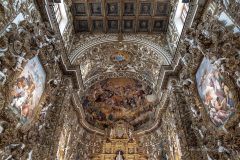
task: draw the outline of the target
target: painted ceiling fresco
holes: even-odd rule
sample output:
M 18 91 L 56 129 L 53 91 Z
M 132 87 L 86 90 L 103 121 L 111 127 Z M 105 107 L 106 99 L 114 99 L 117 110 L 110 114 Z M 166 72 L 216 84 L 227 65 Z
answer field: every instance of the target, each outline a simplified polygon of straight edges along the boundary
M 150 87 L 144 84 L 137 80 L 128 78 L 110 78 L 97 83 L 90 88 L 82 99 L 81 101 L 85 114 L 86 121 L 90 124 L 100 129 L 104 129 L 110 126 L 115 122 L 119 120 L 123 120 L 133 125 L 135 130 L 142 128 L 146 124 L 153 120 L 154 114 L 158 100 Z
M 75 32 L 120 32 L 118 31 L 125 32 L 166 32 L 168 24 L 168 20 L 170 9 L 170 1 L 165 0 L 157 1 L 150 1 L 142 0 L 138 1 L 124 0 L 121 1 L 117 0 L 111 0 L 107 1 L 101 0 L 88 0 L 90 1 L 82 0 L 73 0 L 73 5 L 72 10 L 74 17 Z

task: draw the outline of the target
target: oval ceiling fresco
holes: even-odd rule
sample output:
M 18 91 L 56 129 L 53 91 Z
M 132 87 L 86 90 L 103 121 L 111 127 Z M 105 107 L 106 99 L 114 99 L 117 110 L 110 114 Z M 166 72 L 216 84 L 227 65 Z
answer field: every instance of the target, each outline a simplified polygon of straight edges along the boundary
M 144 125 L 148 124 L 152 122 L 158 101 L 152 89 L 148 86 L 137 80 L 129 78 L 110 78 L 102 81 L 98 82 L 88 89 L 85 95 L 81 101 L 86 116 L 85 117 L 87 122 L 97 128 L 102 129 L 108 128 L 110 126 L 116 121 L 123 120 L 133 125 L 135 131 Z

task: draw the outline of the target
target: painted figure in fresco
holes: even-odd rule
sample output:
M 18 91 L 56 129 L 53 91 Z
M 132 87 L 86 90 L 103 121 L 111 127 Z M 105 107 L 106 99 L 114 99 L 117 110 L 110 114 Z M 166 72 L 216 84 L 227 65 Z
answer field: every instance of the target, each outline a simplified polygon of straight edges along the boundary
M 31 102 L 31 100 L 32 94 L 35 88 L 35 85 L 33 81 L 33 79 L 29 74 L 29 77 L 22 77 L 18 78 L 16 87 L 15 85 L 14 87 L 14 91 L 12 93 L 13 97 L 14 96 L 13 100 L 11 104 L 12 107 L 14 107 L 19 110 L 22 116 L 26 117 L 28 115 L 29 109 L 29 104 L 27 104 Z
M 42 93 L 44 88 L 45 78 L 45 74 L 43 70 L 38 61 L 37 57 L 35 57 L 27 63 L 19 78 L 17 80 L 15 86 L 14 84 L 13 89 L 11 92 L 12 98 L 13 98 L 10 104 L 10 107 L 16 115 L 20 117 L 21 122 L 26 122 L 28 118 L 30 118 L 32 114 L 32 112 L 34 108 L 37 104 L 40 99 Z
M 114 121 L 124 119 L 128 121 L 132 121 L 135 119 L 140 122 L 144 119 L 148 119 L 149 113 L 153 111 L 153 106 L 157 100 L 154 97 L 150 102 L 148 98 L 152 96 L 152 91 L 149 87 L 142 84 L 132 79 L 126 79 L 108 79 L 100 82 L 91 87 L 88 93 L 92 93 L 82 99 L 82 105 L 88 116 L 86 116 L 88 122 L 95 125 L 105 126 L 109 125 Z M 142 114 L 145 116 L 138 116 Z
M 234 99 L 232 94 L 228 86 L 225 84 L 223 76 L 221 74 L 214 65 L 210 63 L 209 59 L 204 59 L 197 73 L 196 78 L 197 76 L 198 90 L 201 98 L 209 113 L 211 119 L 216 126 L 220 126 L 224 124 L 228 119 L 235 111 L 234 105 L 235 105 Z

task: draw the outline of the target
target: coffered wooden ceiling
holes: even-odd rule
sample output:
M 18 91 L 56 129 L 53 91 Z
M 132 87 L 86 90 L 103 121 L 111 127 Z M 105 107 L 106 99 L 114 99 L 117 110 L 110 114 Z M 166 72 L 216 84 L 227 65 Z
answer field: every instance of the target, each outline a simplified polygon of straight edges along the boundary
M 74 26 L 76 32 L 99 32 L 108 33 L 131 32 L 138 32 L 155 33 L 166 32 L 167 28 L 170 11 L 170 0 L 73 0 L 72 11 L 74 18 Z

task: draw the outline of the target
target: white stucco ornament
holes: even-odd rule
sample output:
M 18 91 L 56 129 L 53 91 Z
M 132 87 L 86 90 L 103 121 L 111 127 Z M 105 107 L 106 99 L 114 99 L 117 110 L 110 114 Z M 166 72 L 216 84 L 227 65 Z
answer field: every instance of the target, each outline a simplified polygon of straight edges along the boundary
M 152 103 L 156 101 L 157 99 L 156 95 L 154 94 L 150 94 L 152 95 L 147 95 L 146 98 L 148 102 Z

